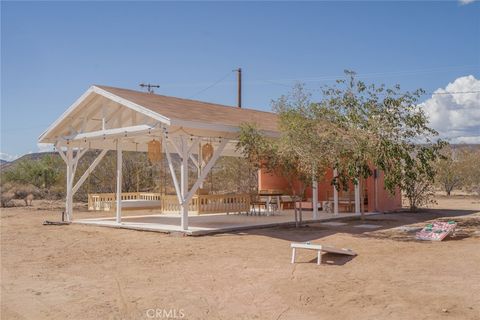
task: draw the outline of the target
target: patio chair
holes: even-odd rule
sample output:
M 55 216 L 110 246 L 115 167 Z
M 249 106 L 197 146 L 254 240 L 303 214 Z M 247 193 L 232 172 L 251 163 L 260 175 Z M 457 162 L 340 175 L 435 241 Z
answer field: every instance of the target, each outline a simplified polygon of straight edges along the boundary
M 269 208 L 270 212 L 277 212 L 279 209 L 280 205 L 277 201 L 277 199 L 278 198 L 274 197 L 270 200 L 269 204 Z
M 250 201 L 251 209 L 250 213 L 253 215 L 257 215 L 256 207 L 257 209 L 258 207 L 258 215 L 262 214 L 261 213 L 261 208 L 263 207 L 266 211 L 266 200 L 261 197 L 260 197 L 257 195 L 252 195 L 251 202 Z

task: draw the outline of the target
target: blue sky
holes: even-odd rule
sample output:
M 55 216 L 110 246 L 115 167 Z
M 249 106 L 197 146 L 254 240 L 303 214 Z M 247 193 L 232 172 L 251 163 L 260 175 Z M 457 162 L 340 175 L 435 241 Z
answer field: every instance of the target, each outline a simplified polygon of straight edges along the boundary
M 355 70 L 368 81 L 391 84 L 400 83 L 405 90 L 421 87 L 430 92 L 445 87 L 459 78 L 470 75 L 480 80 L 480 2 L 465 4 L 453 2 L 294 2 L 234 3 L 220 2 L 198 3 L 120 2 L 1 2 L 1 158 L 9 158 L 38 150 L 36 139 L 43 130 L 92 84 L 100 84 L 137 89 L 140 82 L 150 82 L 162 85 L 157 93 L 233 105 L 236 100 L 235 74 L 231 71 L 240 65 L 244 72 L 244 106 L 270 110 L 270 101 L 287 92 L 292 84 L 300 80 L 312 89 L 331 83 L 347 69 Z M 221 78 L 225 79 L 208 90 L 198 93 Z

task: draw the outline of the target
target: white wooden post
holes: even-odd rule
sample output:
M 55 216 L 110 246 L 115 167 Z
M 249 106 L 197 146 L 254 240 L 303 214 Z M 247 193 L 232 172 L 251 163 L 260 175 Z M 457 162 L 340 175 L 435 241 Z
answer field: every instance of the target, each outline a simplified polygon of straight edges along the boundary
M 357 214 L 361 214 L 360 207 L 360 180 L 359 178 L 357 184 L 355 184 L 355 213 Z
M 203 162 L 202 155 L 202 146 L 201 141 L 199 141 L 198 146 L 198 158 L 197 175 L 197 179 L 199 179 L 201 175 L 202 171 L 202 166 Z M 203 188 L 203 180 L 200 184 L 199 188 Z
M 333 186 L 334 204 L 334 214 L 337 215 L 338 215 L 339 211 L 338 194 L 338 191 L 336 187 L 334 186 Z M 338 173 L 337 169 L 334 169 L 334 177 L 337 177 Z
M 374 212 L 377 212 L 378 210 L 378 178 L 379 172 L 377 168 L 374 171 Z
M 180 188 L 178 184 L 176 173 L 174 168 L 170 153 L 168 149 L 168 144 L 169 140 L 167 139 L 167 135 L 165 131 L 164 130 L 163 134 L 165 145 L 165 151 L 167 158 L 168 164 L 172 178 L 179 203 L 181 205 L 183 201 Z M 173 142 L 172 140 L 172 145 L 176 145 Z M 181 153 L 177 155 L 181 156 Z
M 314 220 L 318 219 L 318 185 L 315 169 L 313 173 L 312 184 L 312 198 L 313 214 L 313 218 Z
M 71 222 L 73 217 L 73 195 L 72 191 L 73 179 L 73 149 L 71 146 L 67 146 L 66 159 L 67 159 L 66 163 L 67 171 L 67 183 L 66 206 L 66 221 Z
M 119 139 L 118 138 L 116 142 L 117 152 L 117 171 L 116 198 L 116 222 L 120 224 L 121 223 L 122 203 L 122 198 L 121 200 L 122 192 L 122 152 L 121 145 L 119 141 Z
M 185 137 L 180 137 L 181 146 L 177 146 L 173 139 L 167 140 L 167 133 L 165 130 L 163 133 L 166 147 L 165 150 L 169 166 L 177 195 L 181 209 L 181 226 L 182 230 L 188 230 L 188 213 L 189 203 L 205 178 L 221 154 L 229 139 L 223 139 L 210 160 L 202 170 L 200 175 L 190 190 L 188 188 L 188 162 L 194 147 L 198 142 L 198 140 L 195 141 L 189 146 Z M 180 181 L 180 186 L 178 183 L 172 160 L 168 150 L 167 141 L 174 147 L 181 159 L 180 174 L 181 172 Z
M 188 230 L 188 207 L 189 203 L 188 199 L 186 199 L 188 191 L 188 169 L 189 149 L 184 137 L 180 137 L 181 141 L 181 153 L 182 151 L 181 158 L 182 162 L 181 163 L 181 195 L 182 199 L 181 210 L 181 228 L 184 230 Z

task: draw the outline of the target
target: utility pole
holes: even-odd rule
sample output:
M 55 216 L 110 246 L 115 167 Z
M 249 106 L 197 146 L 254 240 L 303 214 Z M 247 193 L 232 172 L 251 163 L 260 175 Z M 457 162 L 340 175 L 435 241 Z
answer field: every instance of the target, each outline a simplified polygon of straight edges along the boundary
M 240 67 L 235 71 L 237 71 L 238 89 L 238 108 L 241 108 L 242 106 L 242 70 Z
M 141 83 L 141 84 L 138 85 L 143 88 L 145 87 L 147 88 L 147 92 L 151 94 L 155 93 L 154 92 L 153 88 L 158 88 L 161 86 L 152 84 L 148 83 L 148 84 Z

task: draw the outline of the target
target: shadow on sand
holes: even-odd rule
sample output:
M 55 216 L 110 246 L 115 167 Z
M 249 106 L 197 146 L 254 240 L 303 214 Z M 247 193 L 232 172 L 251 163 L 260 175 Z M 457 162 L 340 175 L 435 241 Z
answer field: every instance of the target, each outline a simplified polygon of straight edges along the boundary
M 454 241 L 463 239 L 477 235 L 480 228 L 480 218 L 479 211 L 471 210 L 426 209 L 415 213 L 405 212 L 400 212 L 367 216 L 363 221 L 360 217 L 349 217 L 335 221 L 346 223 L 345 225 L 332 226 L 324 222 L 305 224 L 298 228 L 291 226 L 282 226 L 270 228 L 254 229 L 232 232 L 226 234 L 245 235 L 255 235 L 276 238 L 292 242 L 302 242 L 319 240 L 330 235 L 338 233 L 346 233 L 361 237 L 365 237 L 403 241 L 417 241 L 414 234 L 419 230 L 428 222 L 435 220 L 444 221 L 448 221 L 452 220 L 458 222 L 457 233 L 448 241 Z M 367 228 L 360 225 L 373 225 L 379 227 L 373 228 Z

